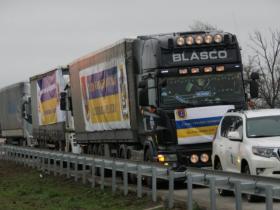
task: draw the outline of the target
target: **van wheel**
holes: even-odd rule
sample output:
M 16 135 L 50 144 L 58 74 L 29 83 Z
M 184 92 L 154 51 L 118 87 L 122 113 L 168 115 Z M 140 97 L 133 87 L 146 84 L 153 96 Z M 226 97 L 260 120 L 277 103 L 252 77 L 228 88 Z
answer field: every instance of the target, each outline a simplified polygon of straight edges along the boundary
M 262 198 L 262 197 L 249 194 L 245 194 L 246 198 L 248 202 L 256 202 L 261 200 Z M 248 164 L 246 164 L 244 168 L 244 174 L 248 174 L 249 175 L 251 174 L 250 169 Z
M 218 194 L 221 196 L 232 196 L 233 194 L 233 192 L 228 190 L 218 189 Z M 223 171 L 223 169 L 220 161 L 219 160 L 215 166 L 215 169 L 221 171 Z

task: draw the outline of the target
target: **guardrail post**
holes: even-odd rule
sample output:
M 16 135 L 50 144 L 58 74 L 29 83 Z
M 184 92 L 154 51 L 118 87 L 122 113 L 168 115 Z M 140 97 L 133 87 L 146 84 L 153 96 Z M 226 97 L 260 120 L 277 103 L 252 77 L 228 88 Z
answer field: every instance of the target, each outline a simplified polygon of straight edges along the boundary
M 115 160 L 113 160 L 112 165 L 112 193 L 114 194 L 116 191 L 116 164 Z
M 35 168 L 35 169 L 39 170 L 40 164 L 41 160 L 40 162 L 41 157 L 40 152 L 37 152 L 36 155 L 37 159 L 36 157 Z
M 85 184 L 86 184 L 86 158 L 84 158 L 83 164 L 82 169 L 83 167 L 83 172 L 82 183 Z
M 210 184 L 209 188 L 210 186 L 210 196 L 211 206 L 211 210 L 216 210 L 216 190 L 215 185 L 216 181 L 215 177 L 210 177 L 210 181 L 209 186 Z
M 157 171 L 155 167 L 153 167 L 152 170 L 152 198 L 153 202 L 156 202 L 157 200 Z
M 103 158 L 101 166 L 101 185 L 100 186 L 101 190 L 104 190 L 104 183 L 105 169 L 105 162 Z
M 266 198 L 265 196 L 266 204 L 266 210 L 273 210 L 273 195 L 272 186 L 266 186 L 265 190 Z
M 60 161 L 60 173 L 59 173 L 62 177 L 63 173 L 63 155 L 61 155 L 60 158 L 59 163 Z
M 142 198 L 142 169 L 141 165 L 137 165 L 137 196 L 138 198 Z
M 57 164 L 57 155 L 54 155 L 53 162 L 53 166 L 54 176 L 57 176 L 57 167 L 58 169 Z
M 47 154 L 48 168 L 48 174 L 51 174 L 51 159 L 49 155 L 50 154 Z
M 29 151 L 28 154 L 29 154 L 28 157 L 29 161 L 28 162 L 29 167 L 32 168 L 33 166 L 33 155 L 32 151 Z
M 241 187 L 241 183 L 242 182 L 238 181 L 237 182 L 236 181 L 234 185 L 235 193 L 235 198 L 236 210 L 242 210 L 242 198 Z
M 92 171 L 92 175 L 91 173 L 92 178 L 91 187 L 94 188 L 95 188 L 95 174 L 96 172 L 95 159 L 93 159 L 91 167 Z
M 124 192 L 125 197 L 128 193 L 128 166 L 126 161 L 124 165 L 123 177 L 124 191 Z
M 78 156 L 76 156 L 75 159 L 75 178 L 74 179 L 76 183 L 78 180 Z
M 34 169 L 36 165 L 35 154 L 37 153 L 33 152 L 32 155 L 32 168 Z
M 174 172 L 173 170 L 169 170 L 169 186 L 168 201 L 168 208 L 171 209 L 174 207 Z
M 23 149 L 21 155 L 22 160 L 22 164 L 25 168 L 26 166 L 25 153 Z
M 70 176 L 70 168 L 71 158 L 69 157 L 68 156 L 66 160 L 67 162 L 66 161 L 67 167 L 67 177 L 69 180 Z
M 27 169 L 28 165 L 28 155 L 26 149 L 23 154 L 24 154 L 24 165 Z
M 188 199 L 187 208 L 188 210 L 192 210 L 193 209 L 193 205 L 192 190 L 193 186 L 192 175 L 189 173 L 187 176 L 187 186 L 188 190 L 187 197 L 188 195 L 187 201 Z

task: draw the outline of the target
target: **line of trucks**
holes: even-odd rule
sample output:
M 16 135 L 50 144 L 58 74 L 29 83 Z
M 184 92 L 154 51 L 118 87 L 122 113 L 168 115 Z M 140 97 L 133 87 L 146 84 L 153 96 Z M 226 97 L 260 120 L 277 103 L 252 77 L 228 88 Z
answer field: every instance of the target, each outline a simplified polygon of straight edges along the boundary
M 132 39 L 125 39 L 76 60 L 66 66 L 57 68 L 41 74 L 30 77 L 29 82 L 22 82 L 0 89 L 0 122 L 1 136 L 6 139 L 6 143 L 11 144 L 46 148 L 76 153 L 84 153 L 109 157 L 115 157 L 141 161 L 155 161 L 178 170 L 183 170 L 187 166 L 203 167 L 211 165 L 212 140 L 218 125 L 223 115 L 230 109 L 246 109 L 246 102 L 245 85 L 240 50 L 236 36 L 230 33 L 215 31 L 200 31 L 196 32 L 183 32 L 142 36 Z M 257 93 L 256 76 L 252 75 L 250 91 L 251 97 L 255 97 Z

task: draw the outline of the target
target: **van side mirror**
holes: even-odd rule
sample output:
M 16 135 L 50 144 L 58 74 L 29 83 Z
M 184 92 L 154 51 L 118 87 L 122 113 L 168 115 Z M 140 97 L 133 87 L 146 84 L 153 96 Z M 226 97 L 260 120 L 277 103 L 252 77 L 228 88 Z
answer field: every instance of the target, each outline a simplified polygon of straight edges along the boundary
M 66 111 L 67 109 L 67 93 L 65 92 L 61 92 L 60 95 L 60 108 L 62 111 Z
M 242 141 L 242 137 L 241 137 L 239 132 L 237 131 L 229 131 L 228 135 L 227 136 L 230 140 L 235 141 L 240 141 L 241 142 Z

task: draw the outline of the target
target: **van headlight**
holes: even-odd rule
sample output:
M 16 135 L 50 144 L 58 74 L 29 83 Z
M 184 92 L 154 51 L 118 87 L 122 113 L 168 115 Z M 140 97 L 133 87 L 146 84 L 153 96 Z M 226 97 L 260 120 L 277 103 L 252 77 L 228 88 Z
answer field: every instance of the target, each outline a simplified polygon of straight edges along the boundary
M 264 157 L 269 158 L 274 157 L 275 155 L 275 151 L 274 153 L 275 148 L 263 147 L 252 147 L 252 150 L 253 154 Z

